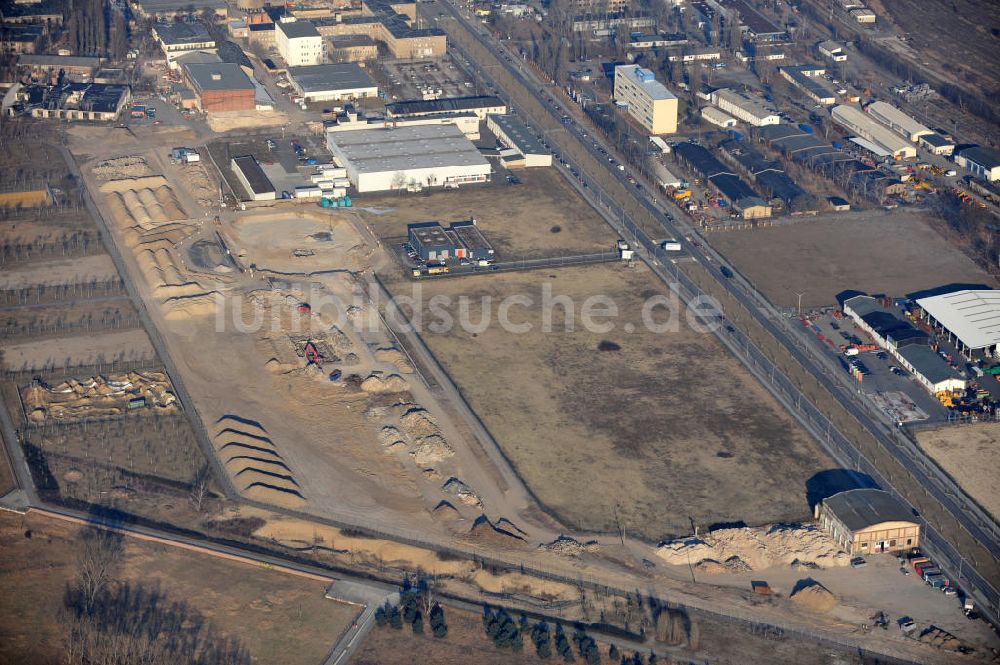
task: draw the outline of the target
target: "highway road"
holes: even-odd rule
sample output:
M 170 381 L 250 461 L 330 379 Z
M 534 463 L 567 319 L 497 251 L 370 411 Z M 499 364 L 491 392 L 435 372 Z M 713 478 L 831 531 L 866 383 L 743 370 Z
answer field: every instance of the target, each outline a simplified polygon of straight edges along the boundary
M 876 440 L 881 447 L 912 474 L 917 483 L 937 501 L 953 519 L 995 558 L 1000 559 L 999 526 L 911 442 L 859 399 L 855 392 L 846 389 L 831 359 L 816 357 L 816 351 L 799 337 L 799 333 L 739 274 L 728 280 L 712 265 L 720 265 L 723 259 L 703 243 L 694 241 L 698 233 L 681 219 L 681 211 L 671 204 L 669 210 L 652 200 L 629 182 L 626 173 L 612 166 L 605 154 L 613 154 L 573 119 L 573 113 L 559 101 L 559 91 L 542 81 L 504 44 L 493 39 L 457 7 L 443 0 L 421 5 L 422 10 L 435 13 L 435 8 L 444 8 L 505 69 L 507 74 L 549 114 L 566 131 L 545 131 L 546 141 L 562 150 L 562 158 L 578 176 L 574 180 L 596 194 L 599 204 L 607 208 L 620 223 L 612 224 L 624 238 L 633 240 L 644 252 L 647 259 L 670 270 L 669 277 L 684 285 L 691 295 L 702 292 L 669 259 L 652 238 L 629 217 L 621 202 L 604 193 L 596 179 L 581 166 L 568 158 L 568 140 L 584 150 L 614 178 L 632 193 L 633 200 L 657 218 L 667 237 L 692 239 L 684 241 L 684 249 L 707 269 L 725 291 L 806 369 Z M 803 396 L 794 384 L 737 327 L 725 326 L 724 331 L 755 365 L 766 369 L 772 380 L 771 391 L 792 396 L 801 416 L 808 420 L 832 455 L 847 467 L 868 473 L 883 487 L 904 498 L 856 448 L 854 442 L 839 432 L 820 409 Z M 959 580 L 986 605 L 995 623 L 1000 597 L 991 582 L 981 574 L 931 525 L 924 521 L 925 543 L 931 554 L 942 561 L 954 579 Z M 478 79 L 492 82 L 502 91 L 501 81 L 490 72 L 496 64 L 481 62 L 465 53 L 465 59 Z M 521 113 L 535 126 L 549 124 L 522 108 Z M 507 91 L 508 102 L 513 109 L 516 96 Z M 446 28 L 455 23 L 444 22 Z

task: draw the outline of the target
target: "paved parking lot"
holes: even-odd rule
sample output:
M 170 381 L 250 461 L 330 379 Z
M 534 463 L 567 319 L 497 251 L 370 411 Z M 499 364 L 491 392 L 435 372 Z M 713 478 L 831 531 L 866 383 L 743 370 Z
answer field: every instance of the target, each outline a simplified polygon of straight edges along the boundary
M 232 157 L 249 154 L 255 155 L 280 196 L 282 191 L 292 191 L 297 186 L 309 184 L 308 176 L 315 167 L 301 160 L 314 158 L 318 163 L 330 162 L 330 157 L 318 136 L 283 133 L 278 129 L 271 132 L 242 137 L 237 140 L 223 140 L 212 143 L 208 146 L 223 175 L 236 192 L 240 192 L 241 188 L 228 166 L 231 162 Z M 293 141 L 305 151 L 301 159 L 294 150 Z
M 476 85 L 459 66 L 452 61 L 450 55 L 438 60 L 416 61 L 386 61 L 372 68 L 372 73 L 386 92 L 388 99 L 420 99 L 427 93 L 443 97 L 459 96 L 476 94 Z
M 815 343 L 837 357 L 843 371 L 848 372 L 848 362 L 852 360 L 859 361 L 868 372 L 857 385 L 857 389 L 873 397 L 875 402 L 884 409 L 894 411 L 894 417 L 905 422 L 921 420 L 926 422 L 944 420 L 950 413 L 909 374 L 900 368 L 893 357 L 880 349 L 874 352 L 865 352 L 852 357 L 845 356 L 840 350 L 840 346 L 859 343 L 869 344 L 870 340 L 860 328 L 849 318 L 835 318 L 830 309 L 823 312 L 809 315 Z M 893 373 L 892 367 L 897 368 L 897 373 Z

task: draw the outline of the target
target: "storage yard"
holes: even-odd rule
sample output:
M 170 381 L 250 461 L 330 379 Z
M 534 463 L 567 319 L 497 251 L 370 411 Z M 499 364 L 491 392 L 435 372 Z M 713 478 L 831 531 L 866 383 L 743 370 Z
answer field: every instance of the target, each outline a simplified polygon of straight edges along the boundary
M 836 305 L 836 293 L 863 285 L 872 293 L 905 294 L 950 283 L 978 283 L 995 285 L 994 280 L 932 229 L 918 213 L 895 211 L 888 213 L 870 213 L 863 216 L 821 218 L 806 223 L 778 226 L 753 231 L 720 233 L 712 236 L 713 245 L 745 275 L 778 307 L 797 308 L 797 292 L 803 292 L 802 308 Z M 789 275 L 797 276 L 789 282 Z
M 566 523 L 586 530 L 615 531 L 617 518 L 624 529 L 651 539 L 690 532 L 692 519 L 698 526 L 743 521 L 750 524 L 802 518 L 810 514 L 805 491 L 807 479 L 831 464 L 812 441 L 709 335 L 692 332 L 682 321 L 680 331 L 657 335 L 643 328 L 638 313 L 645 297 L 663 293 L 644 267 L 609 266 L 556 269 L 545 275 L 544 284 L 578 303 L 597 293 L 613 298 L 621 313 L 614 331 L 602 335 L 581 330 L 562 332 L 560 309 L 555 309 L 553 333 L 542 333 L 538 272 L 472 278 L 425 284 L 423 297 L 464 295 L 471 299 L 469 321 L 480 321 L 480 297 L 491 296 L 494 302 L 518 293 L 534 298 L 534 306 L 514 309 L 513 320 L 533 323 L 527 334 L 507 333 L 496 323 L 474 335 L 457 327 L 447 335 L 424 334 L 426 342 L 456 380 L 467 399 L 539 500 Z M 635 333 L 623 333 L 625 322 L 635 325 Z M 684 406 L 699 403 L 697 413 Z

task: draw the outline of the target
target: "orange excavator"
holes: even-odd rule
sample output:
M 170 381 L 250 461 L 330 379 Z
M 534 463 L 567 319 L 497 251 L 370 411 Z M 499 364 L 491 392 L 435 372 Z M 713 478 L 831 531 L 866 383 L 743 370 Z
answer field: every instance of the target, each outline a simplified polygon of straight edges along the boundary
M 316 365 L 317 367 L 321 367 L 323 358 L 315 344 L 310 340 L 305 346 L 304 351 L 304 355 L 307 361 L 307 366 L 312 365 Z

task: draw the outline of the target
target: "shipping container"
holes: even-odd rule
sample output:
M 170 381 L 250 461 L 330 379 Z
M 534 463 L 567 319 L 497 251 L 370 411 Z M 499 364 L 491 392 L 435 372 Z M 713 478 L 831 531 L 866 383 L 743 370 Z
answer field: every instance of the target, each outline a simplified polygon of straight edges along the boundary
M 810 125 L 803 123 L 798 125 L 798 128 L 807 134 L 812 134 L 814 130 L 813 129 Z
M 295 188 L 294 193 L 294 198 L 318 198 L 322 196 L 322 192 L 321 188 L 314 186 L 300 186 Z

